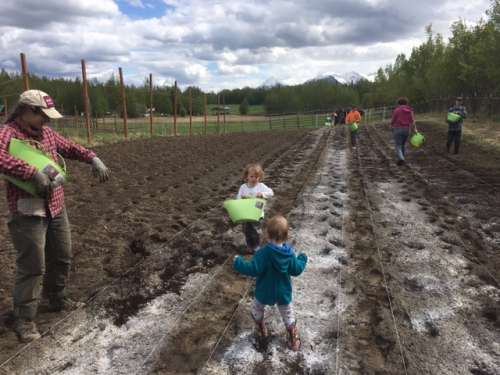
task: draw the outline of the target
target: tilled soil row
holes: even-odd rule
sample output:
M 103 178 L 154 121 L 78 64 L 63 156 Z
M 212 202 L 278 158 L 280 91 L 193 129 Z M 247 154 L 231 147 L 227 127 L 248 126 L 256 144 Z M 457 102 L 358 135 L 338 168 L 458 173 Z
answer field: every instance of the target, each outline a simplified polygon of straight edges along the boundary
M 69 342 L 68 351 L 54 349 L 50 363 L 44 363 L 47 353 L 39 348 L 33 348 L 9 364 L 9 369 L 22 373 L 26 366 L 40 368 L 41 373 L 62 373 L 82 369 L 106 373 L 148 372 L 158 358 L 164 358 L 162 340 L 166 340 L 190 320 L 190 314 L 196 315 L 201 306 L 209 307 L 211 317 L 224 316 L 233 303 L 241 298 L 241 290 L 247 286 L 242 280 L 236 280 L 227 261 L 211 282 L 207 275 L 214 274 L 214 267 L 223 263 L 232 254 L 237 254 L 237 244 L 243 242 L 239 232 L 229 231 L 219 202 L 217 207 L 207 210 L 168 240 L 168 245 L 147 241 L 137 241 L 134 249 L 144 257 L 138 264 L 123 273 L 121 278 L 101 292 L 83 314 L 79 313 L 59 330 L 55 330 L 50 337 L 43 337 L 46 342 L 36 346 L 50 346 L 51 336 L 58 342 Z M 306 176 L 314 169 L 314 162 L 324 142 L 320 133 L 307 133 L 291 147 L 286 142 L 275 149 L 272 155 L 263 160 L 270 184 L 280 196 L 286 197 L 273 211 L 287 209 L 286 199 L 291 203 Z M 191 348 L 183 347 L 188 355 L 202 359 L 206 354 L 199 342 L 209 343 L 209 334 L 194 330 L 192 334 L 196 339 L 196 356 Z M 150 320 L 157 316 L 168 335 L 159 330 L 150 333 L 141 331 L 140 326 L 144 324 L 149 331 L 148 323 L 140 320 L 143 315 Z M 233 194 L 237 189 L 237 177 L 242 170 L 231 172 L 226 164 L 224 171 L 234 180 Z M 223 321 L 221 317 L 218 324 L 207 325 L 201 322 L 215 336 Z M 188 361 L 184 359 L 179 360 L 178 366 L 201 365 L 193 358 Z M 294 174 L 299 178 L 293 183 L 289 182 L 289 173 Z M 92 336 L 95 348 L 84 345 Z M 176 346 L 182 341 L 176 336 Z M 115 328 L 108 325 L 111 318 Z M 137 342 L 131 343 L 130 334 Z M 237 154 L 237 150 L 233 147 L 230 151 Z M 168 320 L 169 314 L 177 318 Z M 229 186 L 226 180 L 224 191 Z M 153 308 L 146 307 L 149 301 Z M 176 358 L 176 353 L 171 353 L 172 358 Z M 78 327 L 72 328 L 72 322 Z M 154 312 L 159 308 L 162 312 Z
M 223 339 L 226 344 L 219 347 L 200 374 L 236 374 L 240 375 L 261 374 L 327 374 L 334 373 L 336 366 L 338 335 L 340 329 L 342 312 L 349 303 L 341 291 L 340 282 L 347 263 L 343 231 L 344 203 L 346 199 L 346 160 L 344 139 L 337 132 L 330 132 L 326 143 L 325 150 L 319 161 L 318 167 L 306 188 L 302 191 L 288 217 L 291 225 L 291 236 L 289 240 L 297 252 L 305 252 L 310 258 L 305 272 L 293 280 L 293 308 L 301 338 L 301 350 L 297 352 L 290 351 L 287 334 L 281 318 L 276 308 L 268 307 L 265 316 L 265 323 L 270 335 L 264 340 L 254 333 L 254 324 L 249 315 L 254 296 L 249 295 L 243 298 L 234 314 L 234 322 L 230 327 L 232 333 Z
M 470 373 L 493 374 L 498 366 L 498 348 L 493 343 L 498 334 L 495 308 L 500 300 L 498 289 L 482 265 L 469 255 L 484 252 L 478 241 L 464 235 L 463 226 L 453 225 L 458 217 L 465 214 L 452 209 L 426 180 L 410 169 L 396 166 L 380 138 L 373 139 L 372 129 L 364 128 L 361 133 L 361 141 L 356 151 L 359 163 L 353 170 L 352 192 L 356 192 L 356 180 L 361 178 L 362 193 L 367 199 L 366 203 L 359 202 L 354 211 L 356 225 L 354 238 L 361 252 L 352 252 L 360 265 L 354 276 L 362 281 L 359 286 L 362 295 L 367 295 L 371 321 L 367 325 L 371 331 L 364 340 L 356 340 L 357 346 L 366 342 L 368 351 L 360 363 L 360 373 L 403 373 L 416 374 L 466 374 Z M 366 210 L 372 227 L 366 225 Z M 363 243 L 367 232 L 370 241 Z M 381 292 L 386 284 L 387 292 Z M 390 295 L 391 305 L 386 302 Z
M 348 270 L 343 287 L 345 293 L 353 297 L 354 301 L 345 312 L 341 320 L 345 323 L 342 334 L 342 342 L 339 368 L 350 374 L 401 374 L 405 372 L 406 360 L 402 355 L 389 301 L 390 294 L 386 288 L 387 270 L 384 270 L 384 264 L 380 257 L 380 245 L 377 235 L 378 228 L 373 220 L 374 211 L 377 207 L 372 200 L 369 182 L 373 177 L 368 171 L 379 161 L 373 159 L 370 150 L 364 150 L 360 144 L 357 150 L 351 150 L 349 165 L 348 195 L 350 216 L 346 218 L 346 245 L 350 256 Z
M 470 165 L 462 165 L 461 161 L 441 152 L 436 152 L 436 146 L 432 145 L 430 150 L 420 150 L 410 153 L 409 164 L 403 169 L 413 176 L 409 185 L 414 191 L 418 191 L 431 202 L 426 210 L 431 223 L 439 222 L 443 231 L 440 235 L 445 236 L 452 249 L 456 251 L 463 251 L 465 256 L 471 260 L 476 274 L 485 282 L 500 288 L 500 254 L 497 250 L 500 246 L 500 189 L 495 187 L 496 180 L 500 181 L 500 174 L 496 168 L 491 169 L 487 175 L 484 165 L 476 174 Z M 366 133 L 370 141 L 383 147 L 383 155 L 389 165 L 394 166 L 390 156 L 393 151 L 387 140 L 391 136 L 386 132 L 381 131 L 380 127 L 368 127 Z M 469 145 L 468 150 L 471 154 L 475 153 L 474 145 Z M 450 233 L 455 233 L 459 238 L 446 237 Z M 423 127 L 427 133 L 431 127 Z
M 206 231 L 200 223 L 212 215 L 224 229 L 228 226 L 221 222 L 222 212 L 221 201 L 237 193 L 243 169 L 248 162 L 259 161 L 266 167 L 293 145 L 299 149 L 306 148 L 310 140 L 308 133 L 301 131 L 276 131 L 271 138 L 268 133 L 238 134 L 220 137 L 188 137 L 141 140 L 101 147 L 96 150 L 114 172 L 107 184 L 99 185 L 92 180 L 87 166 L 70 161 L 71 182 L 66 189 L 66 202 L 72 225 L 74 249 L 74 260 L 69 291 L 70 297 L 85 300 L 99 292 L 105 285 L 113 285 L 119 290 L 113 294 L 117 302 L 109 311 L 118 326 L 161 290 L 178 289 L 185 273 L 176 274 L 186 263 L 191 263 L 191 271 L 213 268 L 220 249 L 213 250 L 210 245 L 215 232 Z M 154 282 L 144 295 L 140 293 L 123 304 L 124 296 L 135 290 L 127 290 L 124 276 L 135 277 L 137 288 L 146 283 L 134 269 L 169 242 L 176 239 L 176 234 L 190 231 L 198 234 L 194 244 L 185 251 L 195 253 L 195 257 L 179 257 L 171 269 L 164 267 L 163 278 Z M 11 305 L 11 290 L 14 277 L 15 253 L 9 241 L 4 241 L 0 247 L 0 262 L 6 266 L 0 276 L 0 313 L 4 313 Z M 13 333 L 0 325 L 0 360 L 4 360 L 21 347 Z M 45 313 L 43 303 L 37 321 L 42 333 L 47 331 L 62 315 Z M 1 237 L 7 237 L 6 225 L 1 225 L 0 232 Z M 233 252 L 235 245 L 226 243 L 222 246 L 230 246 Z M 163 251 L 163 258 L 168 257 L 169 251 Z
M 171 374 L 194 373 L 202 371 L 207 362 L 221 353 L 236 335 L 239 328 L 239 323 L 233 319 L 242 300 L 248 294 L 251 282 L 237 275 L 232 269 L 232 259 L 235 252 L 226 253 L 229 259 L 211 281 L 206 290 L 184 314 L 178 326 L 170 333 L 156 353 L 145 365 L 145 369 L 151 366 L 153 374 Z M 269 217 L 278 212 L 286 215 L 293 207 L 301 190 L 309 183 L 309 176 L 313 174 L 317 167 L 316 165 L 325 146 L 327 134 L 322 131 L 314 141 L 308 140 L 309 145 L 305 147 L 304 144 L 293 147 L 268 167 L 269 177 L 276 183 L 275 196 L 267 215 Z M 232 244 L 241 233 L 228 233 Z M 219 245 L 216 239 L 214 246 Z

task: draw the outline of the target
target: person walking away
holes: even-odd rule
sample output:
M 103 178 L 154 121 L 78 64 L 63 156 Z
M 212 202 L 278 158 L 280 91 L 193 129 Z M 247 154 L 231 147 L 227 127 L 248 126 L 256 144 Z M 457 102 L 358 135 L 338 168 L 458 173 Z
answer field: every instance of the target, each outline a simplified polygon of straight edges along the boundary
M 246 182 L 240 186 L 236 199 L 255 198 L 260 198 L 267 199 L 274 196 L 273 190 L 263 183 L 261 182 L 264 177 L 264 172 L 262 166 L 259 164 L 254 163 L 246 166 L 244 170 L 243 179 Z M 260 244 L 260 239 L 261 223 L 243 223 L 243 230 L 245 235 L 247 250 L 248 253 L 253 254 Z
M 406 151 L 406 143 L 409 137 L 411 130 L 416 133 L 416 128 L 413 108 L 408 105 L 408 99 L 405 97 L 400 97 L 397 102 L 397 106 L 393 112 L 392 116 L 391 125 L 397 160 L 397 165 L 402 165 L 405 163 Z
M 302 253 L 296 256 L 293 248 L 287 242 L 289 229 L 287 220 L 280 214 L 270 219 L 267 224 L 266 231 L 269 242 L 257 251 L 250 261 L 246 261 L 242 256 L 236 256 L 234 262 L 234 269 L 241 274 L 256 278 L 255 298 L 253 304 L 251 314 L 256 326 L 257 335 L 260 340 L 267 339 L 268 333 L 264 320 L 266 306 L 278 305 L 279 311 L 288 334 L 290 348 L 294 351 L 299 351 L 301 343 L 292 307 L 292 287 L 291 276 L 299 276 L 305 269 L 307 262 L 307 256 Z
M 349 126 L 350 133 L 351 147 L 356 148 L 357 141 L 358 137 L 359 128 L 359 124 L 361 120 L 361 115 L 356 106 L 355 107 L 354 105 L 347 115 L 345 123 Z
M 94 174 L 102 183 L 109 178 L 109 170 L 93 152 L 64 138 L 47 125 L 51 119 L 63 117 L 55 108 L 52 98 L 44 92 L 37 90 L 28 90 L 21 94 L 18 102 L 0 130 L 0 173 L 24 181 L 31 181 L 36 188 L 37 196 L 31 195 L 10 182 L 6 183 L 8 205 L 10 213 L 8 227 L 13 244 L 17 253 L 15 282 L 13 296 L 12 326 L 21 342 L 28 342 L 40 337 L 35 320 L 43 286 L 49 300 L 48 310 L 54 312 L 74 308 L 75 304 L 64 296 L 72 256 L 71 249 L 70 226 L 64 203 L 63 175 L 51 176 L 12 156 L 9 152 L 10 140 L 17 139 L 25 141 L 48 154 L 55 162 L 59 153 L 65 158 L 78 160 L 92 165 Z
M 467 117 L 467 111 L 463 105 L 463 101 L 462 97 L 458 97 L 455 101 L 455 104 L 448 109 L 448 115 L 447 120 L 448 126 L 447 145 L 447 152 L 450 153 L 451 145 L 454 144 L 454 154 L 458 154 L 460 146 L 464 119 Z M 454 114 L 457 116 L 449 116 L 449 114 Z M 453 117 L 453 119 L 449 118 Z

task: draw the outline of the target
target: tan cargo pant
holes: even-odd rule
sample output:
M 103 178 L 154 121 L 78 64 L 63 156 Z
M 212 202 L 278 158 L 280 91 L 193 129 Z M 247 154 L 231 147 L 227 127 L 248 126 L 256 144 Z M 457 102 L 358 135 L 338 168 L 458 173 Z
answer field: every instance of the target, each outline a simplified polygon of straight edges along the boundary
M 9 221 L 8 226 L 13 243 L 17 252 L 15 284 L 13 296 L 14 302 L 14 315 L 18 317 L 31 320 L 36 316 L 42 290 L 42 283 L 49 298 L 63 298 L 66 284 L 69 273 L 72 255 L 71 246 L 70 225 L 65 208 L 62 213 L 54 218 L 20 215 L 16 215 Z

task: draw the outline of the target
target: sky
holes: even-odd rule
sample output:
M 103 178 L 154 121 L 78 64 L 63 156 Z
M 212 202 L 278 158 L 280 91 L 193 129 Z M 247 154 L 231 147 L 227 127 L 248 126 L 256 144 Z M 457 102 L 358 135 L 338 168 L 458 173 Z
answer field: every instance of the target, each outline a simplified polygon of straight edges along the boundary
M 88 78 L 103 80 L 118 76 L 118 68 L 122 67 L 125 83 L 142 85 L 151 72 L 155 86 L 172 85 L 175 79 L 182 89 L 192 84 L 206 91 L 217 91 L 227 88 L 256 87 L 271 79 L 286 84 L 297 84 L 316 77 L 332 73 L 343 74 L 354 71 L 369 76 L 374 74 L 378 68 L 391 64 L 399 53 L 410 54 L 413 47 L 420 45 L 426 39 L 425 26 L 431 24 L 435 33 L 440 33 L 447 39 L 450 35 L 450 25 L 461 18 L 471 25 L 478 22 L 490 5 L 490 0 L 296 0 L 290 1 L 274 0 L 266 1 L 236 0 L 224 1 L 201 0 L 0 0 L 0 67 L 10 72 L 21 70 L 19 57 L 21 52 L 26 54 L 30 73 L 54 77 L 81 78 L 81 58 L 86 60 Z

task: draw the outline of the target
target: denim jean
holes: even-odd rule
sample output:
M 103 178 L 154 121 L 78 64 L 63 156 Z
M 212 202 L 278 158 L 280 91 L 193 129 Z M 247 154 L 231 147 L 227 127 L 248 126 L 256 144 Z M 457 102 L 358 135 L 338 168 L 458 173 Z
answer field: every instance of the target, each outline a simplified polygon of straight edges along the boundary
M 409 128 L 393 128 L 392 130 L 394 142 L 395 142 L 395 149 L 398 160 L 405 160 L 406 150 L 406 143 L 408 139 L 409 135 Z
M 17 252 L 15 284 L 13 296 L 14 302 L 14 314 L 19 317 L 31 320 L 35 318 L 43 286 L 49 298 L 63 298 L 67 279 L 69 274 L 72 255 L 71 248 L 70 226 L 65 209 L 61 214 L 53 218 L 22 215 L 16 215 L 8 222 L 8 227 L 15 248 Z

